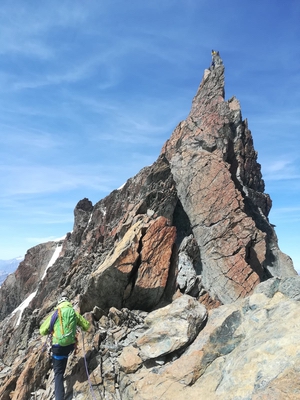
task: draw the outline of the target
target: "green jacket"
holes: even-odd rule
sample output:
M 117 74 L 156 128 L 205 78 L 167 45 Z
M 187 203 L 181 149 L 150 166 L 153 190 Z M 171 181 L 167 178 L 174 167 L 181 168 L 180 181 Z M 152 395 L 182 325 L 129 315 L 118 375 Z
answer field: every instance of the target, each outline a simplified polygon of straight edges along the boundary
M 85 331 L 89 330 L 90 323 L 77 312 L 75 312 L 71 303 L 66 301 L 58 305 L 54 310 L 58 310 L 58 316 L 56 320 L 53 328 L 53 332 L 50 332 L 50 327 L 51 319 L 53 312 L 47 317 L 40 327 L 40 335 L 47 335 L 52 333 L 52 343 L 53 345 L 57 344 L 62 346 L 66 346 L 72 344 L 76 342 L 76 327 L 79 326 Z

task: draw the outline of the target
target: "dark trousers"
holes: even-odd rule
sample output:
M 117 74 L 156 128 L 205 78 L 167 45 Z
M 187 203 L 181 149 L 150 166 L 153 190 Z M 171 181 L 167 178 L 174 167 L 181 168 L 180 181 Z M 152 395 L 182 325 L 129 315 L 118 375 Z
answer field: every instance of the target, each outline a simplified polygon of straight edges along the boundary
M 53 358 L 52 359 L 54 372 L 55 384 L 55 400 L 64 400 L 65 391 L 64 388 L 64 375 L 67 364 L 68 359 L 66 358 L 60 360 Z
M 74 347 L 73 343 L 72 345 L 63 347 L 59 346 L 52 346 L 53 357 L 52 358 L 54 372 L 55 386 L 55 400 L 64 400 L 65 391 L 64 388 L 64 375 L 66 368 L 68 359 L 67 357 L 71 351 L 73 351 Z M 65 358 L 59 359 L 55 358 L 55 355 L 60 357 L 61 356 L 65 356 Z

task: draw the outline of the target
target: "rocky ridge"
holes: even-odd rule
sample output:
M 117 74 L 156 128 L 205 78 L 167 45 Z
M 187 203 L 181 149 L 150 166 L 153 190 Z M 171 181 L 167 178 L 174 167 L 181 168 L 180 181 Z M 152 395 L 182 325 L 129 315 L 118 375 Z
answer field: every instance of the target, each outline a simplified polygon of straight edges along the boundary
M 53 394 L 53 374 L 38 331 L 39 324 L 56 303 L 59 293 L 66 292 L 80 312 L 90 319 L 92 326 L 85 338 L 85 348 L 81 345 L 69 363 L 66 379 L 68 398 L 87 399 L 90 390 L 84 367 L 84 356 L 87 361 L 95 397 L 109 399 L 197 398 L 202 395 L 212 399 L 263 399 L 271 393 L 275 400 L 288 390 L 291 399 L 300 394 L 297 386 L 291 387 L 287 374 L 296 374 L 298 362 L 293 358 L 295 350 L 288 337 L 290 331 L 297 340 L 296 329 L 287 323 L 291 317 L 298 324 L 297 309 L 299 281 L 290 258 L 280 251 L 275 232 L 267 217 L 272 204 L 270 198 L 264 191 L 264 184 L 247 121 L 243 121 L 239 102 L 234 96 L 226 102 L 224 92 L 224 67 L 221 63 L 205 71 L 187 119 L 178 125 L 153 165 L 143 169 L 122 187 L 94 205 L 87 199 L 80 200 L 74 210 L 74 228 L 61 243 L 51 242 L 28 252 L 14 275 L 0 288 L 0 359 L 0 397 L 4 399 L 50 399 Z M 13 310 L 29 298 L 29 302 L 23 312 Z M 284 307 L 287 312 L 283 322 L 280 317 Z M 242 373 L 245 368 L 248 372 L 246 384 Z M 54 253 L 56 261 L 47 268 Z M 255 355 L 264 353 L 264 360 Z

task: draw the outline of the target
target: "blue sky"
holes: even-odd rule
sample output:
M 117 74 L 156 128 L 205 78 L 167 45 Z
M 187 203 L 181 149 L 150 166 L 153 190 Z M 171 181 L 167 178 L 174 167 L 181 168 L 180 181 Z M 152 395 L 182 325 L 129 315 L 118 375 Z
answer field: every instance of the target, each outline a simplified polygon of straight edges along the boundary
M 80 199 L 87 197 L 94 203 L 104 197 L 157 158 L 163 145 L 179 122 L 186 118 L 204 71 L 210 64 L 212 48 L 219 50 L 225 65 L 226 99 L 234 95 L 240 100 L 244 119 L 248 119 L 268 193 L 274 201 L 269 221 L 275 224 L 281 250 L 292 257 L 296 268 L 300 270 L 299 241 L 300 199 L 300 164 L 299 159 L 300 105 L 300 4 L 299 0 L 221 1 L 212 0 L 90 1 L 10 1 L 2 0 L 0 8 L 0 186 L 0 259 L 9 259 L 25 254 L 26 250 L 39 243 L 59 237 L 72 230 L 74 207 Z

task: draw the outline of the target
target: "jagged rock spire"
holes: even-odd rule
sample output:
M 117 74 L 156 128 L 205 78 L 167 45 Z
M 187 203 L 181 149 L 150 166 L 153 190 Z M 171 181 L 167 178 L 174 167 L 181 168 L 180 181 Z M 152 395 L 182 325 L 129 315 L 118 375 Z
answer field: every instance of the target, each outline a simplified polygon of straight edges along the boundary
M 197 116 L 203 114 L 213 108 L 218 104 L 224 101 L 225 95 L 225 68 L 223 64 L 212 68 L 206 69 L 201 83 L 195 96 L 193 100 L 191 110 L 189 115 Z
M 186 120 L 179 124 L 163 148 L 162 153 L 170 163 L 172 175 L 176 183 L 178 196 L 189 219 L 200 251 L 202 264 L 202 281 L 211 294 L 224 303 L 233 301 L 250 293 L 257 284 L 275 271 L 295 275 L 292 265 L 287 262 L 284 266 L 280 259 L 276 235 L 267 218 L 271 205 L 271 201 L 268 195 L 264 193 L 264 184 L 254 147 L 251 133 L 242 117 L 240 105 L 235 97 L 226 102 L 224 98 L 224 67 L 221 63 L 213 68 L 205 70 L 203 78 L 196 95 L 193 100 L 191 110 Z

